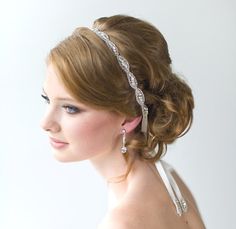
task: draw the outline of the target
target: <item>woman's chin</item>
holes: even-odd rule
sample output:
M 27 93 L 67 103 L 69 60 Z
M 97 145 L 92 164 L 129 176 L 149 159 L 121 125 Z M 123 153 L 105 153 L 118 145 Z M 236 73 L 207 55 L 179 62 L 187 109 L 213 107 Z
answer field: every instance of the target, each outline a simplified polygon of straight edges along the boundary
M 81 161 L 86 159 L 83 159 L 76 157 L 73 155 L 72 155 L 68 152 L 58 152 L 54 150 L 53 151 L 53 155 L 56 160 L 60 162 L 66 163 L 71 162 L 76 162 Z
M 53 155 L 54 157 L 57 161 L 66 163 L 67 162 L 72 162 L 76 160 L 71 157 L 71 156 L 64 152 L 65 153 L 55 151 L 54 149 L 53 151 Z

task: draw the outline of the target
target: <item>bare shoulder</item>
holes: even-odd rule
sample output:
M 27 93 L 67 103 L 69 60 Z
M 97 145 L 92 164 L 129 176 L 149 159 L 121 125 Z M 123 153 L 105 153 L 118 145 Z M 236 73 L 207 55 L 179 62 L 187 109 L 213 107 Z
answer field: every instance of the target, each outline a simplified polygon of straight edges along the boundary
M 129 201 L 131 202 L 126 202 L 126 203 L 115 208 L 108 212 L 104 219 L 98 228 L 99 229 L 141 229 L 145 228 L 154 229 L 165 229 L 169 228 L 166 223 L 165 221 L 166 217 L 165 218 L 166 211 L 164 206 L 161 210 L 157 210 L 155 211 L 151 206 L 149 203 L 142 202 L 142 204 L 135 202 Z M 152 208 L 154 211 L 151 211 Z
M 181 216 L 181 217 L 177 215 L 175 207 L 161 179 L 152 179 L 148 178 L 143 181 L 135 184 L 131 193 L 125 197 L 119 205 L 109 211 L 98 228 L 99 229 L 141 229 L 145 228 L 152 229 L 167 229 L 171 228 L 180 229 L 204 229 L 204 223 L 203 223 L 195 200 L 191 192 L 177 173 L 174 170 L 172 173 L 182 193 L 188 204 L 188 211 Z
M 138 219 L 137 214 L 132 213 L 134 212 L 134 210 L 132 206 L 132 210 L 129 210 L 128 206 L 119 206 L 121 207 L 117 207 L 108 212 L 104 219 L 98 228 L 99 229 L 131 229 L 135 228 L 136 229 L 143 228 L 140 224 Z

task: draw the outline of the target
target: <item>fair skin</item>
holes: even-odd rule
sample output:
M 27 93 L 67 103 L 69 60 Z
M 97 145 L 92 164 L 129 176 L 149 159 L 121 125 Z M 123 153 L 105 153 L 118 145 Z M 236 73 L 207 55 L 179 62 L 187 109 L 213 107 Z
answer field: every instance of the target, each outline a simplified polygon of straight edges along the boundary
M 68 92 L 60 81 L 55 70 L 50 63 L 47 68 L 47 74 L 43 89 L 44 89 L 43 96 L 48 104 L 46 112 L 41 124 L 42 128 L 48 133 L 53 150 L 53 153 L 56 159 L 63 162 L 79 161 L 88 159 L 106 181 L 124 174 L 127 168 L 127 164 L 123 156 L 120 152 L 121 142 L 121 133 L 124 128 L 130 137 L 134 128 L 140 123 L 141 117 L 130 118 L 110 112 L 102 110 L 98 110 L 75 100 Z M 189 210 L 186 215 L 181 217 L 177 216 L 173 205 L 154 164 L 149 162 L 145 162 L 134 156 L 135 152 L 129 152 L 130 158 L 134 158 L 134 163 L 130 172 L 127 178 L 121 182 L 108 182 L 108 187 L 111 198 L 109 201 L 109 209 L 107 214 L 99 226 L 99 229 L 142 229 L 147 228 L 152 229 L 179 228 L 183 229 L 192 228 L 199 229 L 204 227 L 200 219 L 199 213 L 191 193 L 178 176 L 174 174 L 177 182 L 189 202 Z

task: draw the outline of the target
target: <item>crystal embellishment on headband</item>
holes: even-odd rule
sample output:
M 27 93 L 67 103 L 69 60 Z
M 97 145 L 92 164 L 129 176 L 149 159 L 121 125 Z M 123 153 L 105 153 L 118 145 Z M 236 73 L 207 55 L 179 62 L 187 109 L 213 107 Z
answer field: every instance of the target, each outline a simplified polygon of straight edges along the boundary
M 96 33 L 96 35 L 100 37 L 112 51 L 116 57 L 119 64 L 122 69 L 126 74 L 129 84 L 135 91 L 136 100 L 141 107 L 142 111 L 142 123 L 141 130 L 143 133 L 147 133 L 148 113 L 148 109 L 146 105 L 145 104 L 145 97 L 141 89 L 138 88 L 138 84 L 136 78 L 130 70 L 130 67 L 128 61 L 121 55 L 120 54 L 116 45 L 110 40 L 108 35 L 105 32 L 101 31 L 97 28 L 93 28 L 92 31 Z

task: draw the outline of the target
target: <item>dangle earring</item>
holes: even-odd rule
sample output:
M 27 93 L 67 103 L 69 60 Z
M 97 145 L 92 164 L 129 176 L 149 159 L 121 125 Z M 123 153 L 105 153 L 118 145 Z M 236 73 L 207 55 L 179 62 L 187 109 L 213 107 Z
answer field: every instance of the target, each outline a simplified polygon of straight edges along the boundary
M 126 140 L 126 130 L 124 129 L 122 129 L 122 142 L 121 153 L 124 154 L 127 152 L 127 147 L 125 146 Z

